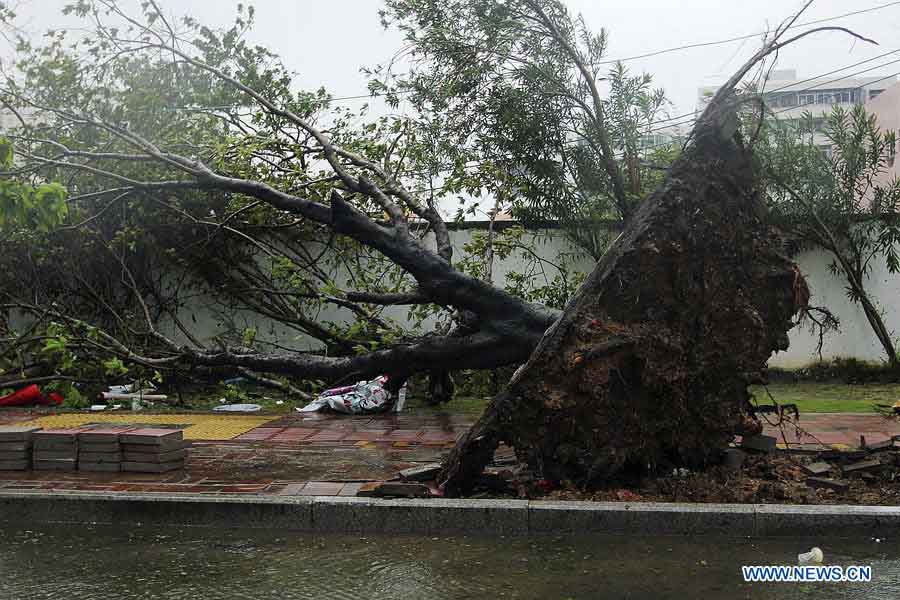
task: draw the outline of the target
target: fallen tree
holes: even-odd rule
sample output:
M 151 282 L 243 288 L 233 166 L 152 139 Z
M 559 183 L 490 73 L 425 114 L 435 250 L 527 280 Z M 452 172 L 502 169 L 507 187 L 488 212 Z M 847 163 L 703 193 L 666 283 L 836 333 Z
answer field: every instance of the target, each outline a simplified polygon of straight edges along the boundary
M 689 145 L 669 171 L 663 184 L 637 209 L 627 227 L 601 260 L 529 358 L 449 456 L 438 480 L 448 496 L 469 492 L 500 442 L 508 443 L 540 478 L 589 485 L 618 476 L 655 472 L 675 466 L 699 467 L 716 460 L 735 434 L 758 432 L 762 427 L 753 419 L 748 385 L 764 381 L 767 361 L 773 352 L 788 348 L 787 333 L 808 304 L 809 292 L 799 268 L 785 255 L 782 237 L 771 222 L 760 189 L 751 140 L 742 136 L 738 111 L 749 103 L 734 90 L 753 67 L 780 48 L 820 28 L 782 40 L 797 16 L 777 29 L 770 40 L 720 88 L 694 126 Z

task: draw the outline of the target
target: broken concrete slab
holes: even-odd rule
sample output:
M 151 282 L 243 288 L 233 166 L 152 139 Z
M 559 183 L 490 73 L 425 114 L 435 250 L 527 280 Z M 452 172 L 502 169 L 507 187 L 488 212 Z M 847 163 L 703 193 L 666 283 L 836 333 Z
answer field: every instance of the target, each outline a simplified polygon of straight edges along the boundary
M 849 464 L 842 467 L 842 471 L 845 475 L 853 473 L 872 472 L 882 469 L 884 465 L 877 459 L 870 459 Z
M 816 476 L 823 475 L 829 473 L 833 467 L 830 463 L 823 461 L 819 461 L 813 463 L 801 465 L 805 472 L 811 475 Z
M 415 481 L 419 482 L 433 480 L 440 471 L 442 466 L 438 463 L 431 463 L 425 465 L 408 468 L 400 471 L 398 476 L 405 481 Z
M 843 480 L 839 480 L 817 477 L 808 477 L 806 483 L 809 487 L 817 489 L 831 489 L 840 493 L 845 492 L 849 489 L 849 483 Z
M 777 445 L 777 440 L 774 436 L 761 435 L 755 435 L 743 436 L 741 444 L 741 448 L 748 450 L 767 453 L 775 450 Z

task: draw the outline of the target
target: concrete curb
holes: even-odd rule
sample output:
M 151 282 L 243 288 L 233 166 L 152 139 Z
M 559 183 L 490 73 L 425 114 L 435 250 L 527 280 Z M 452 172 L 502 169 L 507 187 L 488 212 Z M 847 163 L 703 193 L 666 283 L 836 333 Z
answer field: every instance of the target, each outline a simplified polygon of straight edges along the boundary
M 870 506 L 810 506 L 727 504 L 560 502 L 516 500 L 461 500 L 457 499 L 397 500 L 352 497 L 220 496 L 189 494 L 125 494 L 67 491 L 0 491 L 0 522 L 18 525 L 58 523 L 282 529 L 320 533 L 453 534 L 512 535 L 582 533 L 649 535 L 812 536 L 827 533 L 829 537 L 896 536 L 900 529 L 900 507 Z

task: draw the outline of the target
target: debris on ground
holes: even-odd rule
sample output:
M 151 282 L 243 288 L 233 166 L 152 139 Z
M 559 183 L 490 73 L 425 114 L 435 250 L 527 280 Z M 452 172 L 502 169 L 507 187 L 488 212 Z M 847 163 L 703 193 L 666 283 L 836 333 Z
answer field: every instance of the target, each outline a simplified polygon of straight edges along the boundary
M 385 412 L 393 408 L 397 411 L 402 410 L 406 395 L 404 383 L 396 393 L 391 392 L 391 380 L 386 374 L 369 381 L 360 381 L 353 385 L 334 388 L 324 391 L 314 400 L 302 408 L 297 408 L 297 412 L 317 412 L 323 410 L 331 410 L 339 413 L 350 414 L 371 414 Z
M 0 406 L 7 407 L 15 407 L 39 405 L 41 406 L 54 405 L 61 405 L 64 400 L 63 396 L 57 392 L 50 392 L 46 395 L 42 393 L 38 385 L 33 384 L 0 398 Z
M 260 404 L 238 403 L 236 404 L 224 404 L 213 408 L 213 412 L 233 412 L 244 413 L 259 412 L 262 408 Z

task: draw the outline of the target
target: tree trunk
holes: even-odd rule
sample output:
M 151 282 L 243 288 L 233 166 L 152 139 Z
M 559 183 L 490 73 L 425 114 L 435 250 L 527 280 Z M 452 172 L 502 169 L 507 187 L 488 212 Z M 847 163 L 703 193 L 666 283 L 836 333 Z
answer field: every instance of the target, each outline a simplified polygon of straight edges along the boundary
M 588 485 L 629 473 L 643 473 L 680 466 L 699 466 L 717 459 L 734 435 L 752 425 L 747 382 L 762 379 L 771 352 L 786 349 L 794 315 L 808 302 L 808 290 L 798 267 L 783 254 L 781 237 L 768 222 L 765 206 L 756 191 L 751 153 L 734 132 L 733 117 L 697 127 L 692 144 L 672 168 L 664 184 L 640 206 L 627 227 L 569 303 L 562 317 L 548 330 L 532 354 L 448 458 L 440 479 L 448 496 L 467 492 L 500 441 L 512 446 L 540 477 Z
M 893 369 L 897 369 L 900 363 L 892 338 L 877 308 L 871 300 L 864 288 L 860 284 L 855 291 L 859 299 L 867 319 L 881 344 L 888 358 L 889 364 Z

